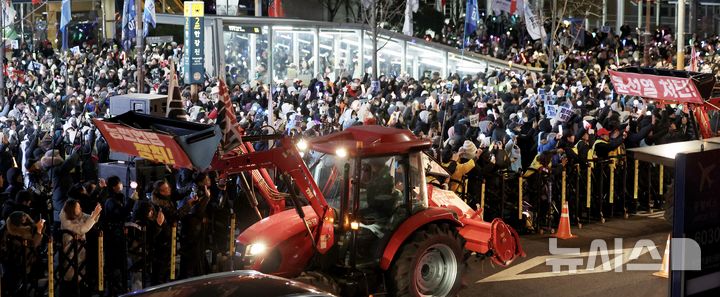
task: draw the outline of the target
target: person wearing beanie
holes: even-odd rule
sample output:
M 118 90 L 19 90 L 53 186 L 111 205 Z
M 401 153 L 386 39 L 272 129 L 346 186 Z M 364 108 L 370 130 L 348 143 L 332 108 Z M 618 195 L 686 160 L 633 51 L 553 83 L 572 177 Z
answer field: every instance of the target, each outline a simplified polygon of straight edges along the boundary
M 467 175 L 472 171 L 476 169 L 476 165 L 475 160 L 477 157 L 478 152 L 480 152 L 472 141 L 466 140 L 455 154 L 453 154 L 451 160 L 454 164 L 455 169 L 450 178 L 449 186 L 450 190 L 455 192 L 462 196 L 467 190 Z

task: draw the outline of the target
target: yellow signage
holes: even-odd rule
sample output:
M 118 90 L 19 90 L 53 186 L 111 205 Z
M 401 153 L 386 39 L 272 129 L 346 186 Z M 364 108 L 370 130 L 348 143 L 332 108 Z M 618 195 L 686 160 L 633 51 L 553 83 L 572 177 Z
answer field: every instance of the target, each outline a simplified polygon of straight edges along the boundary
M 200 1 L 185 1 L 184 4 L 184 16 L 187 17 L 203 17 L 204 15 L 204 2 Z

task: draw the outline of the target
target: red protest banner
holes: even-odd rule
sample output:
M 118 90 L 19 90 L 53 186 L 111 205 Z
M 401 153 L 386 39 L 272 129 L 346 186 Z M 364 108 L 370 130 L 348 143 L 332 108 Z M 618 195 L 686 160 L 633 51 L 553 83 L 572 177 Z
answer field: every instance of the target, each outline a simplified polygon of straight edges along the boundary
M 704 100 L 698 90 L 691 78 L 687 78 L 666 76 L 659 76 L 653 75 L 614 71 L 610 70 L 611 81 L 615 92 L 622 95 L 636 96 L 664 101 L 668 101 L 682 103 L 690 103 L 703 104 Z
M 119 152 L 149 160 L 173 166 L 177 168 L 193 168 L 193 165 L 184 151 L 177 143 L 172 136 L 166 134 L 136 129 L 120 124 L 105 122 L 101 120 L 93 119 L 94 123 L 106 140 L 113 151 Z

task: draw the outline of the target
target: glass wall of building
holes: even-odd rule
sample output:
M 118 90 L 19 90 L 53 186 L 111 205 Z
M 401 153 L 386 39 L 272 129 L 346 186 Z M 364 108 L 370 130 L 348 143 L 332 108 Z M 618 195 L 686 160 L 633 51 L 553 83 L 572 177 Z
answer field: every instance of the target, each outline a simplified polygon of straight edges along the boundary
M 463 54 L 459 55 L 452 53 L 448 54 L 448 69 L 449 73 L 455 73 L 462 77 L 468 75 L 472 76 L 485 71 L 487 67 L 487 62 L 480 62 L 475 59 L 466 58 Z
M 308 28 L 298 28 L 273 26 L 273 77 L 275 81 L 280 80 L 293 79 L 299 77 L 310 77 L 314 75 L 314 64 L 317 62 L 314 47 L 316 36 L 314 29 Z
M 226 78 L 230 84 L 250 83 L 258 80 L 264 84 L 291 80 L 298 78 L 307 83 L 314 78 L 328 77 L 333 81 L 340 77 L 362 78 L 364 74 L 372 72 L 372 41 L 371 32 L 360 25 L 313 22 L 294 20 L 229 17 L 206 17 L 206 26 L 214 28 L 206 34 L 206 42 L 220 45 L 207 56 L 218 57 Z M 446 77 L 451 74 L 470 75 L 509 67 L 506 61 L 495 59 L 466 52 L 462 53 L 456 49 L 387 31 L 381 30 L 378 39 L 378 75 L 395 76 L 406 74 L 416 78 Z M 160 14 L 159 23 L 183 24 L 182 16 Z M 542 71 L 514 65 L 521 70 Z M 218 34 L 213 33 L 217 27 L 222 28 Z M 213 69 L 222 69 L 216 65 Z
M 408 44 L 406 57 L 407 61 L 410 65 L 411 75 L 416 78 L 433 78 L 433 76 L 437 76 L 444 77 L 446 74 L 446 68 L 447 66 L 445 56 L 445 52 L 416 44 L 412 43 Z
M 383 37 L 378 43 L 378 71 L 380 75 L 393 76 L 400 76 L 404 72 L 402 68 L 403 48 L 400 41 Z
M 229 84 L 239 84 L 255 80 L 265 81 L 267 79 L 268 45 L 268 38 L 269 26 L 255 26 L 225 25 L 222 32 L 224 49 L 224 66 L 226 79 Z
M 359 60 L 358 60 L 360 45 L 360 30 L 324 29 L 320 29 L 319 35 L 320 39 L 319 50 L 319 71 L 324 77 L 328 77 L 333 80 L 340 76 L 350 76 L 357 77 L 362 75 L 361 67 L 358 67 Z

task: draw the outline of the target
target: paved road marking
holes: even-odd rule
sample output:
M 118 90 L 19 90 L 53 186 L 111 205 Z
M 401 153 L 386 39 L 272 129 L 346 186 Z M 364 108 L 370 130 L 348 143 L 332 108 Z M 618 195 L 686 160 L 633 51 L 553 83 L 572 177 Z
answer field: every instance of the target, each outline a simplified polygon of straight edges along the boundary
M 632 215 L 635 216 L 644 217 L 658 219 L 664 219 L 664 217 L 665 211 L 659 211 L 657 212 L 650 213 L 648 212 L 639 212 Z
M 630 261 L 629 257 L 633 248 L 623 249 L 623 256 L 615 256 L 614 251 L 610 251 L 609 260 L 601 263 L 592 270 L 587 269 L 585 262 L 581 267 L 586 267 L 573 272 L 568 271 L 554 272 L 544 272 L 520 274 L 539 265 L 545 265 L 547 259 L 551 259 L 570 258 L 587 260 L 590 252 L 586 252 L 582 253 L 578 256 L 568 255 L 569 256 L 557 255 L 538 256 L 516 265 L 476 282 L 479 283 L 503 281 L 518 280 L 533 279 L 554 277 L 585 274 L 599 273 L 613 271 L 619 266 L 621 266 Z M 623 257 L 621 263 L 616 263 L 617 257 Z M 641 255 L 650 251 L 647 249 L 643 249 Z M 609 265 L 611 269 L 604 269 L 604 265 Z M 551 270 L 551 265 L 546 267 Z

